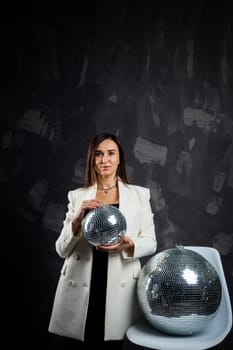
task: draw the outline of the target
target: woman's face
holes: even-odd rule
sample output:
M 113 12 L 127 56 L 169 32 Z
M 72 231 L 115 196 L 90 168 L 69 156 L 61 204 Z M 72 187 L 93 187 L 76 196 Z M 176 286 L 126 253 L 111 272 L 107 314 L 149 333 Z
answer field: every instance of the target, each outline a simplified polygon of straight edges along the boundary
M 110 139 L 107 139 L 103 141 L 97 146 L 95 153 L 95 169 L 97 173 L 100 177 L 107 177 L 116 176 L 119 163 L 120 163 L 119 149 L 116 143 Z

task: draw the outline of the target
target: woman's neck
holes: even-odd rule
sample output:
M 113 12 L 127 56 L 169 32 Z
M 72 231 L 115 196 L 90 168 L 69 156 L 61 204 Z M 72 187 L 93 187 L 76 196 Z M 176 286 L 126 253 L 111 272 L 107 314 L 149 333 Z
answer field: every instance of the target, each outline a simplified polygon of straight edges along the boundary
M 118 178 L 111 178 L 111 181 L 110 179 L 106 179 L 106 180 L 101 179 L 101 181 L 97 182 L 97 186 L 96 199 L 99 200 L 105 204 L 119 203 L 119 197 L 118 182 Z
M 100 188 L 104 189 L 105 188 L 113 187 L 117 185 L 117 178 L 115 177 L 113 178 L 108 178 L 98 179 L 97 183 L 97 187 Z

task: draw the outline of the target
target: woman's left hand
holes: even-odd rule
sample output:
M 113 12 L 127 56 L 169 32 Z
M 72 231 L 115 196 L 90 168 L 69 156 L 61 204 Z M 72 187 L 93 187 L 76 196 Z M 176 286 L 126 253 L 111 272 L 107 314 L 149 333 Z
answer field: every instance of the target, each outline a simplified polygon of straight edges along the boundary
M 133 241 L 130 238 L 126 236 L 122 236 L 120 240 L 120 241 L 115 244 L 109 245 L 100 245 L 95 248 L 102 251 L 110 252 L 114 253 L 115 252 L 119 252 L 123 250 L 130 251 L 130 252 L 132 251 L 133 253 L 134 245 Z

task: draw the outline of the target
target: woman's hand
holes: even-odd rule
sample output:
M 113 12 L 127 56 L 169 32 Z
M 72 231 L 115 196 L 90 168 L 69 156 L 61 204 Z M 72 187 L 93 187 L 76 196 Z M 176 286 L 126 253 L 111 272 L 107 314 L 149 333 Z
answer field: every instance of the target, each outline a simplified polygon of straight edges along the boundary
M 100 245 L 95 248 L 102 251 L 113 253 L 116 252 L 120 252 L 124 250 L 125 250 L 128 252 L 129 256 L 133 256 L 134 247 L 134 243 L 133 242 L 130 238 L 126 236 L 122 236 L 120 240 L 120 241 L 115 244 L 109 245 Z
M 87 200 L 83 201 L 80 207 L 74 217 L 72 221 L 72 230 L 74 235 L 76 236 L 78 233 L 79 229 L 80 229 L 83 218 L 86 216 L 89 211 L 97 208 L 101 206 L 102 204 L 103 203 L 99 201 L 94 199 L 90 199 L 92 200 Z

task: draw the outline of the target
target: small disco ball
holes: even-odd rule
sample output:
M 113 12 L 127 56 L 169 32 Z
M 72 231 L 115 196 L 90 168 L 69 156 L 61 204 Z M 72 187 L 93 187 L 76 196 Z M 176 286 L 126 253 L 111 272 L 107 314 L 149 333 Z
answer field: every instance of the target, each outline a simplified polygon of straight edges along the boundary
M 139 276 L 137 287 L 138 300 L 143 314 L 152 326 L 165 333 L 179 335 L 190 335 L 198 332 L 205 328 L 215 316 L 221 300 L 222 290 L 220 279 L 217 272 L 210 262 L 197 252 L 181 247 L 176 247 L 161 252 L 151 257 L 144 265 Z
M 110 205 L 103 205 L 89 212 L 88 213 L 82 223 L 82 228 L 84 236 L 91 244 L 95 246 L 104 245 L 111 245 L 117 243 L 126 232 L 126 219 L 118 208 Z

